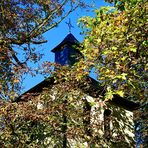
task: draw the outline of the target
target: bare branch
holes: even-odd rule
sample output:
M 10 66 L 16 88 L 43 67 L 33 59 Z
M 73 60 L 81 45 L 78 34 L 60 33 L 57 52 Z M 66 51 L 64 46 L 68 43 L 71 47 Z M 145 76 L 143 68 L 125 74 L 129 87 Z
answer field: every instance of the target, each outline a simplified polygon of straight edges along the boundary
M 47 40 L 43 40 L 41 41 L 31 41 L 31 43 L 36 44 L 48 43 L 47 42 Z
M 10 47 L 8 47 L 10 52 L 12 56 L 15 61 L 19 66 L 24 67 L 24 64 L 23 66 L 24 62 L 20 62 L 20 61 L 15 54 L 14 50 L 9 46 Z
M 44 31 L 40 32 L 42 27 L 49 21 L 51 17 L 61 9 L 68 1 L 69 0 L 65 0 L 61 6 L 57 9 L 53 10 L 53 12 L 44 19 L 38 26 L 39 27 L 35 27 L 32 31 L 31 30 L 30 37 L 34 37 L 38 36 L 38 35 L 43 33 L 47 31 L 47 30 L 50 30 L 48 29 L 46 29 L 46 31 Z M 51 29 L 52 28 L 56 26 L 57 26 L 58 23 L 59 22 L 55 23 L 49 27 Z M 71 10 L 68 12 L 67 11 L 68 15 L 71 11 Z M 61 21 L 58 21 L 61 22 L 63 19 L 60 19 Z

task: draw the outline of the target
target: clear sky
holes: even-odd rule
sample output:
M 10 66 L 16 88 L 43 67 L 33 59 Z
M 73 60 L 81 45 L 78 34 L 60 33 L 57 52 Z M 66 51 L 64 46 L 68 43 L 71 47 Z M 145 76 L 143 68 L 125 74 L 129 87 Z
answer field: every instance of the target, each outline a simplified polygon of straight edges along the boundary
M 66 22 L 68 22 L 70 17 L 71 21 L 71 22 L 74 27 L 74 28 L 71 29 L 71 33 L 81 42 L 83 40 L 83 36 L 81 34 L 80 36 L 81 29 L 77 26 L 77 22 L 80 17 L 85 16 L 93 16 L 93 14 L 92 10 L 86 11 L 87 10 L 78 9 L 77 10 L 73 12 L 64 20 L 58 26 L 58 27 L 52 29 L 45 33 L 44 36 L 45 38 L 48 42 L 44 44 L 40 47 L 37 47 L 41 49 L 39 49 L 44 55 L 42 59 L 42 61 L 49 61 L 54 62 L 54 54 L 50 51 L 61 42 L 69 32 L 68 26 L 67 26 Z M 23 89 L 22 93 L 28 90 L 40 82 L 44 80 L 44 77 L 40 75 L 36 75 L 35 77 L 29 76 L 31 75 L 26 75 L 24 80 L 23 83 Z M 102 0 L 96 0 L 95 5 L 96 3 L 96 8 L 98 8 L 102 6 L 105 6 L 110 5 Z M 91 0 L 85 0 L 85 1 L 87 4 L 90 3 Z

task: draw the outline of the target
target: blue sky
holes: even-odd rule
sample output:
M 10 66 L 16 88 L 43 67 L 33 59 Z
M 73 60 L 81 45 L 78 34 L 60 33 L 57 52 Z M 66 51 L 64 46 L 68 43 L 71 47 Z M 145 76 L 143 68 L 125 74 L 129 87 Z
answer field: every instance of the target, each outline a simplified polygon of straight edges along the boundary
M 38 47 L 39 49 L 44 55 L 42 59 L 42 61 L 49 61 L 54 62 L 54 54 L 50 51 L 61 42 L 69 32 L 68 26 L 67 26 L 66 22 L 68 22 L 70 17 L 71 21 L 71 22 L 74 27 L 74 28 L 71 29 L 71 33 L 81 42 L 83 40 L 83 36 L 81 34 L 80 36 L 81 28 L 78 27 L 77 24 L 78 19 L 83 16 L 93 16 L 93 13 L 91 9 L 89 9 L 89 11 L 84 10 L 80 9 L 77 9 L 77 10 L 73 12 L 64 20 L 57 26 L 59 27 L 54 28 L 51 30 L 50 30 L 44 34 L 44 37 L 48 42 L 44 44 L 40 47 Z M 23 88 L 22 93 L 28 90 L 40 82 L 44 80 L 44 77 L 41 75 L 36 75 L 35 77 L 29 76 L 31 75 L 26 75 L 24 80 L 23 83 Z M 98 8 L 102 6 L 105 6 L 110 5 L 102 0 L 96 0 L 96 8 Z M 91 0 L 85 0 L 85 1 L 87 4 L 90 3 Z

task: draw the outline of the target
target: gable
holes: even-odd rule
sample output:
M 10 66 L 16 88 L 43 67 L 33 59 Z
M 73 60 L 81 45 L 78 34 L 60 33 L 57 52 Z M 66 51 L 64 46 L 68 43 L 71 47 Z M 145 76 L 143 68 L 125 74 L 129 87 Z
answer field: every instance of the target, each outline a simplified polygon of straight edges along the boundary
M 17 100 L 18 104 L 24 104 L 20 102 L 28 103 L 31 107 L 34 104 L 33 108 L 35 108 L 35 112 L 28 113 L 30 117 L 31 115 L 31 120 L 35 120 L 34 119 L 32 114 L 36 114 L 38 118 L 34 121 L 38 122 L 44 120 L 51 126 L 52 125 L 55 131 L 60 131 L 53 135 L 58 137 L 60 135 L 62 135 L 62 130 L 66 128 L 66 132 L 68 136 L 67 141 L 72 147 L 72 145 L 76 147 L 78 145 L 82 147 L 83 145 L 89 146 L 89 141 L 87 141 L 87 136 L 99 138 L 99 140 L 96 140 L 96 143 L 100 144 L 100 142 L 105 143 L 106 139 L 103 134 L 106 133 L 104 113 L 106 108 L 111 110 L 111 119 L 107 127 L 107 131 L 111 132 L 110 136 L 112 137 L 114 142 L 116 142 L 116 146 L 120 145 L 122 140 L 122 144 L 125 143 L 124 147 L 125 146 L 134 144 L 133 139 L 133 127 L 132 112 L 128 112 L 124 109 L 110 104 L 112 103 L 106 103 L 106 105 L 103 104 L 103 101 L 99 100 L 99 98 L 93 97 L 83 92 L 82 93 L 82 89 L 74 89 L 69 90 L 66 86 L 66 82 L 63 83 L 61 88 L 61 84 L 54 81 L 54 76 L 43 82 L 42 82 L 35 87 L 31 89 L 28 93 L 30 96 L 26 93 L 21 96 L 20 100 Z M 30 111 L 27 108 L 25 111 L 21 111 L 25 114 Z M 53 140 L 47 137 L 48 140 L 47 145 Z M 82 133 L 86 135 L 86 138 L 81 135 Z M 56 146 L 56 141 L 52 143 Z M 89 93 L 89 87 L 86 93 Z M 93 86 L 89 85 L 93 88 Z M 82 88 L 82 83 L 81 86 Z
M 79 86 L 78 86 L 83 92 L 92 97 L 99 98 L 100 94 L 105 94 L 104 88 L 102 87 L 100 87 L 99 82 L 98 82 L 94 79 L 90 77 L 86 77 L 85 80 L 86 83 L 87 81 L 87 84 L 82 83 L 84 82 L 79 83 Z M 26 92 L 17 98 L 16 97 L 15 102 L 18 102 L 24 99 L 25 99 L 26 94 L 30 94 L 28 93 L 35 95 L 37 93 L 38 93 L 42 92 L 45 87 L 48 87 L 49 90 L 50 86 L 52 89 L 52 86 L 56 85 L 55 78 L 53 77 L 51 77 L 43 81 Z M 117 106 L 125 109 L 131 111 L 137 110 L 140 106 L 138 103 L 135 103 L 119 96 L 120 95 L 113 95 L 113 99 L 108 101 L 111 104 L 113 104 Z

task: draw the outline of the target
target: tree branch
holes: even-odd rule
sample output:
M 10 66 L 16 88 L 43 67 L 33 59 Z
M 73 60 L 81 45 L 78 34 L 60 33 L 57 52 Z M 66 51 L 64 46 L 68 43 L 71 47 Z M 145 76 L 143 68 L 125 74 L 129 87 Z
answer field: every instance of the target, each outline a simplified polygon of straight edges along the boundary
M 23 66 L 24 62 L 23 63 L 21 62 L 20 61 L 15 54 L 14 50 L 9 46 L 10 47 L 8 47 L 10 52 L 12 56 L 15 61 L 19 66 L 24 67 L 24 64 Z
M 42 33 L 40 32 L 41 28 L 49 21 L 47 20 L 51 20 L 49 19 L 62 8 L 66 3 L 67 2 L 69 1 L 67 0 L 65 0 L 61 6 L 62 7 L 57 8 L 59 9 L 54 9 L 52 13 L 45 18 L 40 24 L 31 31 L 30 36 L 31 37 L 35 37 L 39 35 L 40 34 Z M 38 33 L 37 34 L 37 32 L 38 32 Z

